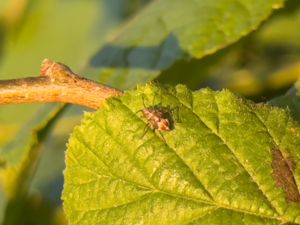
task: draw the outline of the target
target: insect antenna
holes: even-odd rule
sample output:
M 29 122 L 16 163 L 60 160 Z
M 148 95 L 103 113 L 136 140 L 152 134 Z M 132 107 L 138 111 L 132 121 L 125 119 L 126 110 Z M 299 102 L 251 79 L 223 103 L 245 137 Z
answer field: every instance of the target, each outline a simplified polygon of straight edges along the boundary
M 144 108 L 140 109 L 137 111 L 136 110 L 136 114 L 142 112 L 143 112 L 143 110 L 147 108 L 145 104 L 145 99 L 144 95 L 142 95 L 142 99 L 143 105 Z

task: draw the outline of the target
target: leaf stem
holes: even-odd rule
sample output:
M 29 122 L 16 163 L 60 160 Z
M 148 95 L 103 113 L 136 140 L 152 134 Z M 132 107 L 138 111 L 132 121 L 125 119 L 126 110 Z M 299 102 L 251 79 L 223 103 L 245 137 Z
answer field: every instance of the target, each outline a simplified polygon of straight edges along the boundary
M 42 61 L 41 72 L 41 76 L 37 77 L 31 77 L 19 79 L 7 80 L 0 80 L 0 104 L 14 104 L 29 103 L 44 102 L 42 103 L 51 102 L 59 102 L 70 103 L 84 106 L 93 109 L 99 108 L 104 101 L 106 99 L 113 96 L 119 96 L 123 94 L 123 92 L 114 88 L 86 79 L 72 72 L 70 68 L 62 64 L 54 62 L 48 59 Z

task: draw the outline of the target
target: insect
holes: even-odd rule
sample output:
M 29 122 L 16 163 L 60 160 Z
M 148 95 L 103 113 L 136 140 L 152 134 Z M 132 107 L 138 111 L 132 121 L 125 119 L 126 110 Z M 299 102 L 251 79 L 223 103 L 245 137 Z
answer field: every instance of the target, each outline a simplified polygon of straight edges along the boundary
M 144 116 L 148 121 L 152 129 L 160 131 L 169 131 L 173 129 L 173 121 L 171 113 L 168 109 L 164 107 L 154 106 L 155 107 L 150 107 L 142 109 L 142 112 Z
M 175 110 L 168 107 L 164 107 L 160 105 L 155 105 L 150 107 L 146 107 L 144 103 L 144 99 L 143 97 L 143 102 L 144 108 L 138 111 L 138 112 L 142 112 L 143 116 L 147 119 L 148 123 L 144 129 L 144 133 L 142 137 L 142 139 L 147 132 L 148 128 L 150 128 L 154 131 L 156 130 L 160 132 L 170 131 L 175 128 L 174 127 L 174 122 L 172 112 Z

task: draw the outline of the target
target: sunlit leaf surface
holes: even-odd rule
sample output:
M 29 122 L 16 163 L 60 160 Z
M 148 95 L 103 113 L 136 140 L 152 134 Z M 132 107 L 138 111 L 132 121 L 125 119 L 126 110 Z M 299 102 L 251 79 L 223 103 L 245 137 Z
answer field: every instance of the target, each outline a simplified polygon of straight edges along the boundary
M 164 88 L 151 84 L 140 86 L 135 90 L 126 92 L 123 97 L 109 100 L 105 106 L 95 113 L 87 113 L 81 125 L 75 129 L 70 139 L 66 156 L 65 186 L 63 195 L 64 205 L 70 225 L 89 224 L 217 224 L 281 224 L 285 222 L 300 224 L 300 196 L 298 187 L 300 183 L 299 163 L 300 155 L 298 149 L 300 142 L 299 124 L 291 119 L 288 111 L 266 105 L 256 104 L 236 96 L 227 90 L 216 92 L 209 89 L 191 92 L 183 86 Z M 168 110 L 171 131 L 148 130 L 149 122 L 139 110 L 154 107 L 158 110 Z

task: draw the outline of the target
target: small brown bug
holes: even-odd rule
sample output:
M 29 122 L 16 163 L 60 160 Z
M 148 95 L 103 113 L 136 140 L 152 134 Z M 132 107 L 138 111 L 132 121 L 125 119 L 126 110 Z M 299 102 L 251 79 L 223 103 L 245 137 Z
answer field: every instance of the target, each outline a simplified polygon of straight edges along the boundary
M 171 114 L 166 108 L 160 107 L 154 106 L 156 107 L 150 107 L 142 109 L 142 112 L 144 116 L 148 121 L 152 129 L 160 131 L 169 131 L 172 129 L 172 125 L 173 121 L 172 122 Z
M 175 128 L 174 127 L 174 122 L 172 112 L 174 111 L 168 107 L 164 107 L 160 105 L 155 105 L 150 107 L 146 107 L 144 102 L 144 98 L 143 97 L 143 102 L 144 108 L 138 111 L 138 112 L 142 112 L 143 116 L 147 119 L 148 123 L 144 129 L 144 132 L 142 137 L 143 139 L 144 135 L 147 133 L 148 128 L 151 128 L 153 131 L 158 130 L 161 135 L 163 139 L 165 139 L 164 138 L 161 133 L 161 132 L 170 131 Z
M 150 127 L 153 131 L 158 130 L 160 134 L 163 139 L 164 139 L 163 135 L 160 133 L 166 131 L 171 131 L 174 127 L 173 123 L 174 124 L 171 112 L 168 108 L 156 105 L 156 106 L 151 107 L 147 107 L 141 110 L 140 110 L 143 114 L 143 115 L 148 121 L 149 122 L 144 129 L 144 132 L 141 138 L 143 138 L 147 132 Z

